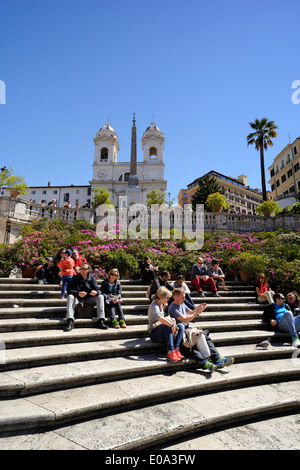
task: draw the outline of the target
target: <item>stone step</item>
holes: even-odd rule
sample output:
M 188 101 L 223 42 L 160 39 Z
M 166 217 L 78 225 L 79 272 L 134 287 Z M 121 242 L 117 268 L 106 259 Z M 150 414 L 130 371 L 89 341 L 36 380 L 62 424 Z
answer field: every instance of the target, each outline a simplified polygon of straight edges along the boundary
M 207 371 L 198 370 L 193 373 L 189 370 L 180 370 L 180 365 L 167 363 L 163 357 L 160 361 L 150 356 L 135 361 L 131 368 L 142 372 L 138 379 L 129 376 L 111 381 L 105 381 L 105 375 L 113 377 L 118 368 L 124 371 L 126 358 L 120 358 L 112 364 L 103 360 L 98 364 L 94 363 L 94 370 L 88 372 L 94 376 L 103 375 L 104 382 L 72 387 L 34 395 L 33 393 L 41 384 L 43 379 L 30 368 L 27 375 L 18 376 L 18 370 L 8 376 L 7 385 L 8 390 L 13 381 L 15 388 L 25 393 L 26 389 L 31 395 L 2 401 L 0 405 L 0 426 L 2 431 L 47 428 L 69 424 L 78 420 L 94 419 L 90 421 L 72 425 L 72 429 L 92 426 L 95 433 L 103 436 L 103 426 L 111 431 L 109 444 L 101 443 L 101 448 L 135 449 L 168 441 L 184 431 L 196 432 L 198 425 L 207 423 L 207 417 L 202 416 L 208 413 L 213 415 L 220 426 L 229 410 L 239 414 L 240 419 L 246 419 L 254 409 L 262 415 L 267 405 L 270 411 L 299 411 L 300 403 L 296 387 L 300 377 L 300 361 L 292 358 L 257 361 L 253 363 L 239 363 L 211 374 Z M 268 395 L 264 393 L 253 393 L 253 402 L 246 391 L 248 400 L 245 400 L 245 388 L 279 383 L 285 393 Z M 51 365 L 47 369 L 49 374 L 44 383 L 49 386 L 55 380 L 65 380 L 65 371 L 53 371 L 57 376 L 50 375 Z M 164 424 L 167 418 L 176 424 L 177 430 L 170 435 Z M 72 383 L 75 376 L 75 364 L 68 368 L 69 379 L 67 383 Z M 197 419 L 191 419 L 191 412 L 185 413 L 193 401 Z M 154 367 L 153 360 L 157 369 L 156 373 L 149 375 L 142 374 L 149 367 Z M 86 379 L 85 370 L 86 361 L 81 366 L 81 372 Z M 146 422 L 148 438 L 144 437 L 143 429 Z M 156 421 L 149 419 L 149 410 L 152 415 L 156 415 Z M 116 412 L 113 422 L 107 417 Z M 127 423 L 127 431 L 123 427 L 121 423 Z M 219 400 L 216 394 L 221 394 L 223 398 Z M 175 373 L 166 374 L 171 368 Z M 135 420 L 130 419 L 129 409 Z M 288 393 L 291 389 L 295 390 L 293 394 Z M 2 378 L 3 388 L 6 380 Z M 240 398 L 237 400 L 236 388 Z M 223 402 L 223 410 L 219 409 Z M 134 427 L 129 424 L 134 422 Z M 218 405 L 214 406 L 215 400 Z
M 291 347 L 289 335 L 266 331 L 261 319 L 264 306 L 256 304 L 253 286 L 241 283 L 228 282 L 229 292 L 220 291 L 220 297 L 213 297 L 207 289 L 203 300 L 192 287 L 192 296 L 196 304 L 206 302 L 208 307 L 191 325 L 210 330 L 212 340 L 222 355 L 235 357 L 235 364 L 231 367 L 211 373 L 198 369 L 195 361 L 189 359 L 176 364 L 166 361 L 166 348 L 164 344 L 155 344 L 150 341 L 147 329 L 147 313 L 149 302 L 145 295 L 147 287 L 136 281 L 122 281 L 124 301 L 122 305 L 128 328 L 101 330 L 94 326 L 95 319 L 77 319 L 74 330 L 65 333 L 66 299 L 57 299 L 60 292 L 59 286 L 39 285 L 36 280 L 21 279 L 13 281 L 2 278 L 0 282 L 0 344 L 6 348 L 0 351 L 0 430 L 0 449 L 7 441 L 4 432 L 11 432 L 13 441 L 18 443 L 17 431 L 26 431 L 22 443 L 33 442 L 27 431 L 43 429 L 40 439 L 52 439 L 51 429 L 55 426 L 55 443 L 61 436 L 63 447 L 72 435 L 75 448 L 111 449 L 140 449 L 171 442 L 186 433 L 187 438 L 202 429 L 206 432 L 238 422 L 261 419 L 262 414 L 294 413 L 300 410 L 295 387 L 299 387 L 300 369 L 299 353 Z M 273 344 L 268 350 L 257 348 L 256 344 L 270 336 Z M 286 392 L 284 396 L 279 393 L 275 400 L 269 400 L 270 393 L 279 387 Z M 89 434 L 89 445 L 84 441 Z M 255 393 L 259 396 L 255 402 Z M 214 398 L 217 404 L 214 409 Z
M 0 319 L 14 319 L 30 317 L 39 318 L 66 317 L 66 302 L 60 306 L 48 306 L 47 302 L 44 302 L 44 306 L 30 306 L 13 308 L 14 303 L 11 307 L 6 307 L 0 308 Z M 248 303 L 238 304 L 228 304 L 212 305 L 208 303 L 205 312 L 201 315 L 214 315 L 228 317 L 228 319 L 235 318 L 240 315 L 247 316 L 247 315 L 251 316 L 255 315 L 257 319 L 260 318 L 262 314 L 264 306 L 256 304 L 253 302 Z M 123 304 L 122 306 L 125 316 L 130 315 L 147 315 L 148 307 L 150 305 L 143 305 L 127 306 Z
M 60 289 L 54 289 L 50 290 L 44 288 L 40 289 L 31 288 L 26 290 L 6 290 L 1 291 L 1 296 L 6 299 L 15 298 L 27 299 L 30 298 L 59 298 L 60 294 Z M 255 298 L 254 291 L 248 290 L 239 291 L 237 290 L 232 290 L 228 291 L 219 291 L 219 296 L 225 299 L 228 297 L 250 297 L 253 299 Z M 142 299 L 148 302 L 149 301 L 144 290 L 138 291 L 135 290 L 129 291 L 122 290 L 122 297 L 124 301 L 132 298 L 141 300 Z M 191 296 L 194 301 L 200 301 L 201 299 L 196 291 L 192 291 Z M 212 298 L 213 296 L 211 292 L 205 292 L 205 296 L 208 298 Z
M 254 315 L 250 319 L 247 312 L 247 316 L 242 314 L 238 315 L 234 318 L 221 320 L 218 315 L 219 314 L 203 315 L 191 322 L 191 326 L 196 326 L 202 329 L 209 329 L 210 331 L 225 330 L 235 330 L 241 328 L 257 328 L 261 325 L 262 329 L 266 326 L 261 323 L 261 316 Z M 18 323 L 15 318 L 11 319 L 2 319 L 0 326 L 0 333 L 13 331 L 44 330 L 64 328 L 66 320 L 65 315 L 63 317 L 41 318 L 19 318 Z M 148 317 L 144 315 L 129 315 L 126 316 L 126 323 L 128 327 L 132 325 L 148 325 Z M 91 319 L 76 319 L 76 327 L 80 327 L 83 328 L 91 326 L 91 320 L 96 322 L 96 318 Z M 107 325 L 110 326 L 110 319 L 107 320 Z
M 71 341 L 78 338 L 70 332 L 64 343 L 43 344 L 32 347 L 27 343 L 24 347 L 18 345 L 17 341 L 14 346 L 11 336 L 10 348 L 5 349 L 5 360 L 0 365 L 0 371 L 5 371 L 52 364 L 51 365 L 104 358 L 116 358 L 120 356 L 134 356 L 147 353 L 166 351 L 166 346 L 162 343 L 152 343 L 148 336 L 138 338 L 134 337 L 125 339 L 117 335 L 112 339 L 99 339 L 92 342 L 85 341 L 75 342 Z M 279 333 L 260 331 L 259 335 L 257 330 L 255 336 L 251 335 L 247 335 L 243 332 L 244 343 L 240 341 L 240 336 L 237 336 L 237 344 L 232 343 L 226 346 L 226 341 L 228 344 L 228 336 L 218 336 L 216 332 L 210 335 L 217 346 L 222 348 L 222 352 L 226 355 L 233 355 L 240 360 L 255 360 L 259 357 L 264 358 L 275 355 L 277 356 L 290 354 L 291 348 L 288 335 L 283 333 Z M 272 345 L 267 351 L 256 347 L 256 343 L 262 341 L 268 337 L 271 338 Z
M 31 329 L 13 327 L 10 323 L 10 328 L 0 333 L 0 341 L 2 341 L 7 349 L 14 347 L 23 347 L 27 343 L 31 346 L 42 344 L 60 344 L 71 340 L 76 341 L 94 341 L 104 339 L 114 339 L 115 337 L 128 338 L 136 337 L 139 338 L 148 336 L 147 322 L 142 321 L 137 322 L 132 318 L 133 323 L 124 328 L 116 329 L 111 327 L 106 330 L 99 329 L 96 325 L 96 318 L 91 320 L 87 319 L 80 319 L 76 320 L 74 329 L 68 333 L 63 331 L 66 324 L 65 319 L 46 319 L 41 323 L 37 320 L 35 324 L 31 321 Z M 260 329 L 265 333 L 265 326 L 259 319 L 235 321 L 231 320 L 229 322 L 221 321 L 204 321 L 200 319 L 190 324 L 196 326 L 202 329 L 208 329 L 213 332 L 220 333 L 224 332 L 227 336 L 232 333 L 235 339 L 239 330 L 248 334 L 254 329 L 254 334 L 259 334 Z M 35 328 L 39 325 L 44 328 Z M 54 325 L 50 323 L 55 321 Z
M 0 298 L 0 309 L 6 308 L 27 307 L 57 307 L 66 306 L 66 298 L 62 299 L 58 298 L 43 298 L 42 296 L 38 298 Z M 212 296 L 207 296 L 203 299 L 195 299 L 197 304 L 205 302 L 210 306 L 220 306 L 228 304 L 232 306 L 233 302 L 236 306 L 247 303 L 254 303 L 255 297 L 229 297 L 225 298 Z M 122 308 L 130 308 L 134 307 L 138 309 L 145 307 L 147 309 L 149 305 L 149 300 L 146 298 L 132 298 L 124 299 L 122 304 Z

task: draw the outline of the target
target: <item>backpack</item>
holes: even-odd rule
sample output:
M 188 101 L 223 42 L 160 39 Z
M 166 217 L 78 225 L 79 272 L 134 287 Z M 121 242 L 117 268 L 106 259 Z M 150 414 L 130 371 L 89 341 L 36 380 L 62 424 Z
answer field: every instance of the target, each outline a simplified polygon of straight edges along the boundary
M 191 350 L 196 344 L 196 347 L 201 354 L 206 358 L 210 357 L 210 352 L 209 348 L 207 344 L 205 333 L 203 331 L 194 327 L 192 328 L 187 328 L 184 333 L 183 340 L 183 346 L 190 349 Z

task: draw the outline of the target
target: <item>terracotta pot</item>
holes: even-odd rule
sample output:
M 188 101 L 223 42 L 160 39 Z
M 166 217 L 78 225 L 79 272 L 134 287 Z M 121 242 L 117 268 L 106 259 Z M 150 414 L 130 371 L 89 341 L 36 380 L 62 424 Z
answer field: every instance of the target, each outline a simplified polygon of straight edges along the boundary
M 250 275 L 248 273 L 241 271 L 239 271 L 239 275 L 242 282 L 250 282 Z
M 11 197 L 18 198 L 21 194 L 19 191 L 15 190 L 10 190 L 10 195 Z
M 35 276 L 36 270 L 37 269 L 32 267 L 26 268 L 22 267 L 21 269 L 22 273 L 22 277 L 25 278 L 34 278 Z

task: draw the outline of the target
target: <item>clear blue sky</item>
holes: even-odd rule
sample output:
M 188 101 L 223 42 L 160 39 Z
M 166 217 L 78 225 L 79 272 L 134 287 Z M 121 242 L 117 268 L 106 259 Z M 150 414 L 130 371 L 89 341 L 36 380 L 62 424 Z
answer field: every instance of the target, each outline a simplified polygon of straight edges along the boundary
M 279 152 L 291 141 L 300 136 L 300 105 L 292 104 L 292 82 L 300 79 L 299 0 L 227 0 L 204 1 L 200 0 L 106 0 L 0 0 L 0 79 L 6 83 L 6 105 L 0 105 L 0 165 L 12 166 L 16 174 L 23 175 L 29 186 L 46 185 L 50 180 L 53 185 L 86 184 L 91 180 L 94 151 L 93 137 L 110 115 L 111 125 L 118 134 L 120 147 L 118 161 L 129 161 L 132 117 L 135 112 L 138 137 L 138 161 L 142 160 L 141 137 L 153 118 L 165 136 L 165 174 L 167 189 L 176 200 L 179 190 L 207 171 L 214 170 L 234 177 L 246 173 L 249 186 L 261 188 L 259 155 L 253 147 L 247 147 L 246 136 L 251 130 L 248 122 L 265 116 L 279 126 L 279 136 L 266 154 L 266 178 L 269 179 L 268 167 Z

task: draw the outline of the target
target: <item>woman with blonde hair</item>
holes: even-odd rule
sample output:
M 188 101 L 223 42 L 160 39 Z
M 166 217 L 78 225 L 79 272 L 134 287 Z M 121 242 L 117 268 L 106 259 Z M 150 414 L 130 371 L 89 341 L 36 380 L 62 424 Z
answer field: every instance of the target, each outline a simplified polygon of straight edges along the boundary
M 180 353 L 179 349 L 181 341 L 183 337 L 184 329 L 184 324 L 176 325 L 176 321 L 168 316 L 165 316 L 165 312 L 164 308 L 167 304 L 172 295 L 170 291 L 162 285 L 152 297 L 152 301 L 148 309 L 148 329 L 151 341 L 155 343 L 165 342 L 167 346 L 167 358 L 174 363 L 179 361 L 184 358 Z
M 122 298 L 121 300 L 122 288 L 119 279 L 120 278 L 118 268 L 114 268 L 109 271 L 107 279 L 103 280 L 100 290 L 104 297 L 106 307 L 109 311 L 113 328 L 126 328 L 126 325 L 123 311 L 121 306 Z M 116 313 L 120 319 L 118 321 L 116 318 Z
M 274 293 L 271 289 L 267 281 L 267 279 L 264 273 L 260 273 L 258 277 L 256 283 L 256 298 L 258 303 L 266 303 L 270 304 L 273 303 L 273 297 Z

